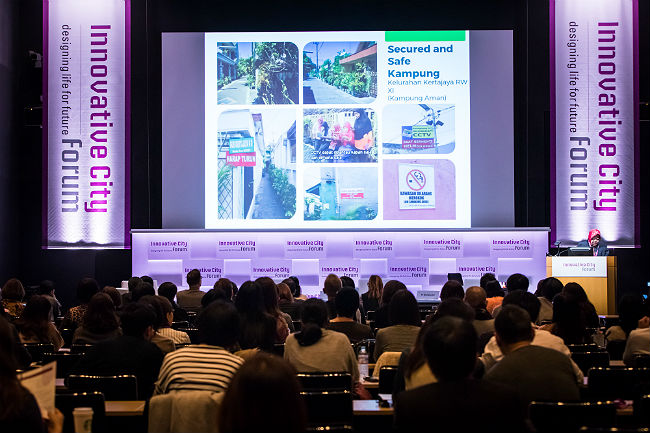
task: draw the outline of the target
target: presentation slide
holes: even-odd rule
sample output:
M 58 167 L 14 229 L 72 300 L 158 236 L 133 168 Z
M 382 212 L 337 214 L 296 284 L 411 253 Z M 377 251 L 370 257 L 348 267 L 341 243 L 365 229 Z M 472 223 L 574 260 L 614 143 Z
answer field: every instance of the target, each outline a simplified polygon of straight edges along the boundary
M 403 31 L 244 33 L 163 33 L 163 228 L 178 228 L 295 230 L 300 229 L 434 229 L 513 226 L 512 31 Z M 495 70 L 488 81 L 485 72 L 489 67 Z M 192 206 L 191 216 L 183 209 Z

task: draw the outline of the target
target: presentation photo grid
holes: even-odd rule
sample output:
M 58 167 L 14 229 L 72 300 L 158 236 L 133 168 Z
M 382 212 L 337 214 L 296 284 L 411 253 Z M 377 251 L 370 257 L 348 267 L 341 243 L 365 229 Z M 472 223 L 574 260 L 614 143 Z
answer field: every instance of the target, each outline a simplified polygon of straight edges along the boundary
M 403 228 L 465 228 L 471 226 L 470 107 L 469 31 L 376 32 L 211 33 L 204 34 L 205 66 L 205 227 L 224 229 L 306 229 Z

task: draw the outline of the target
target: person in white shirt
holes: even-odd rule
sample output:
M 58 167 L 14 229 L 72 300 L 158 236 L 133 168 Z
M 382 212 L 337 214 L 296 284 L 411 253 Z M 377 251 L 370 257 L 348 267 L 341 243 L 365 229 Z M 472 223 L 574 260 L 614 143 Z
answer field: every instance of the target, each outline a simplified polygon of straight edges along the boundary
M 631 331 L 628 337 L 623 356 L 623 360 L 626 366 L 634 367 L 634 359 L 635 355 L 650 355 L 650 317 L 646 316 L 639 320 L 637 329 Z

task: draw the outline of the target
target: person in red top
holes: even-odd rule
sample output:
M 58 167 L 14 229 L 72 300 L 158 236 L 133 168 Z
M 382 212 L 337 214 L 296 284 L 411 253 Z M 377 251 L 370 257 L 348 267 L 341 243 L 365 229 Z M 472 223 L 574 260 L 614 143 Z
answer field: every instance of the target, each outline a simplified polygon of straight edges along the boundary
M 601 233 L 598 229 L 593 229 L 589 231 L 587 240 L 580 241 L 577 245 L 579 247 L 588 247 L 592 248 L 592 252 L 594 256 L 605 256 L 609 255 L 609 250 L 607 247 L 606 243 L 602 240 Z

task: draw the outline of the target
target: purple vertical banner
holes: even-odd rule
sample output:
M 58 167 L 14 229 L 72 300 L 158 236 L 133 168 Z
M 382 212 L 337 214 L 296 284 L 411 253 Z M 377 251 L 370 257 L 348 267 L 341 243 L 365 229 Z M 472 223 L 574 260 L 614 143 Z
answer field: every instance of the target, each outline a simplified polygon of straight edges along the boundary
M 130 144 L 130 0 L 44 0 L 44 62 L 43 177 L 43 248 L 130 248 L 129 172 Z
M 559 241 L 568 246 L 586 238 L 590 229 L 597 228 L 610 246 L 623 247 L 639 247 L 639 193 L 638 30 L 637 0 L 552 0 L 550 13 L 551 131 L 552 232 L 551 241 Z

